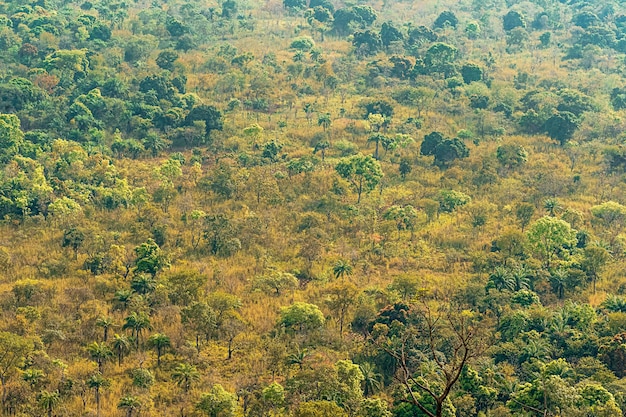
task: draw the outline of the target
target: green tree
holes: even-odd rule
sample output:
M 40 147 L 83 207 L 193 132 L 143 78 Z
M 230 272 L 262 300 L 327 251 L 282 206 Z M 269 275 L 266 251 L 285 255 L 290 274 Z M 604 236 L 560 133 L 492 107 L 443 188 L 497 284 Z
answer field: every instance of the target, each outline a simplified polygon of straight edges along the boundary
M 148 239 L 148 240 L 135 248 L 134 250 L 137 256 L 135 263 L 135 273 L 149 273 L 153 278 L 161 270 L 170 266 L 168 257 L 162 251 L 153 239 Z
M 376 372 L 375 366 L 368 362 L 365 362 L 359 365 L 360 370 L 363 376 L 363 391 L 365 396 L 367 397 L 374 394 L 381 389 L 382 385 L 381 381 L 382 375 Z
M 383 173 L 379 162 L 370 156 L 365 156 L 359 154 L 351 157 L 342 159 L 335 167 L 338 174 L 352 185 L 358 196 L 356 204 L 360 203 L 361 196 L 364 191 L 368 192 L 374 189 L 379 183 L 383 176 Z
M 174 69 L 174 63 L 179 57 L 178 53 L 172 50 L 162 50 L 156 59 L 156 63 L 160 68 L 171 71 Z
M 279 296 L 282 291 L 295 289 L 298 284 L 297 278 L 292 274 L 276 270 L 273 270 L 266 274 L 255 278 L 253 285 L 254 288 L 264 291 L 270 291 L 274 293 L 274 295 Z
M 118 360 L 118 366 L 121 366 L 121 363 L 124 356 L 130 352 L 132 344 L 130 340 L 125 335 L 121 335 L 115 334 L 113 337 L 112 346 L 114 350 Z
M 0 381 L 2 384 L 2 404 L 6 404 L 7 393 L 6 389 L 10 378 L 16 371 L 26 357 L 34 348 L 32 341 L 17 334 L 6 332 L 0 332 Z
M 167 348 L 171 347 L 171 342 L 170 338 L 166 335 L 161 333 L 157 333 L 152 335 L 148 338 L 148 346 L 156 350 L 157 356 L 157 367 L 160 367 L 161 363 L 161 357 L 163 353 Z
M 449 78 L 455 71 L 455 62 L 457 59 L 459 53 L 457 48 L 449 44 L 441 42 L 437 42 L 432 44 L 425 53 L 423 61 L 426 68 L 430 73 L 437 73 L 442 74 L 445 78 Z
M 568 248 L 573 247 L 576 243 L 576 231 L 571 228 L 570 224 L 561 219 L 545 216 L 532 223 L 527 233 L 529 241 L 536 251 L 539 256 L 544 260 L 546 269 L 550 267 L 555 256 L 559 254 L 564 254 L 568 252 Z
M 132 417 L 135 410 L 139 410 L 141 408 L 142 404 L 136 396 L 128 395 L 121 398 L 118 403 L 117 407 L 121 409 L 126 409 L 126 417 Z
M 96 321 L 95 325 L 103 329 L 104 334 L 103 335 L 103 342 L 107 342 L 108 338 L 108 332 L 115 324 L 114 325 L 114 320 L 110 317 L 99 317 Z
M 104 343 L 93 342 L 87 346 L 87 351 L 91 359 L 95 361 L 98 366 L 98 372 L 102 374 L 102 369 L 105 362 L 110 361 L 114 354 L 112 350 Z
M 132 335 L 136 341 L 136 347 L 138 350 L 141 345 L 141 335 L 144 330 L 150 330 L 151 326 L 149 316 L 144 312 L 132 312 L 129 316 L 125 318 L 125 322 L 123 326 L 122 325 L 122 330 L 130 329 L 132 331 Z
M 503 16 L 503 27 L 506 32 L 510 31 L 516 28 L 525 28 L 526 24 L 525 19 L 523 15 L 517 11 L 511 9 L 507 14 Z
M 463 79 L 465 84 L 470 84 L 471 82 L 480 81 L 483 79 L 483 72 L 481 68 L 476 64 L 471 63 L 467 63 L 462 66 L 460 70 Z
M 281 308 L 279 316 L 279 324 L 289 330 L 302 332 L 321 328 L 324 324 L 325 319 L 323 314 L 320 310 L 318 306 L 302 302 L 296 302 L 289 306 Z
M 94 390 L 95 399 L 96 405 L 96 417 L 100 417 L 101 403 L 101 391 L 111 385 L 111 381 L 103 377 L 101 373 L 98 373 L 91 376 L 87 381 L 87 386 Z
M 442 212 L 452 213 L 457 208 L 467 204 L 471 201 L 471 197 L 461 192 L 453 190 L 440 190 L 438 197 L 439 205 Z
M 592 283 L 593 293 L 596 294 L 596 283 L 602 270 L 610 259 L 610 253 L 603 247 L 596 245 L 589 245 L 583 249 L 583 257 L 581 263 L 581 267 L 585 272 Z
M 58 405 L 61 399 L 60 395 L 58 391 L 51 392 L 44 390 L 38 394 L 37 398 L 37 402 L 40 407 L 46 411 L 48 417 L 52 417 L 53 413 L 53 409 Z
M 320 114 L 318 118 L 318 125 L 323 127 L 324 132 L 326 132 L 330 126 L 331 126 L 332 122 L 330 115 L 330 113 L 323 113 L 325 114 Z
M 185 324 L 187 329 L 192 330 L 195 334 L 196 349 L 200 352 L 200 336 L 203 335 L 207 339 L 216 331 L 216 315 L 214 310 L 210 308 L 206 302 L 195 302 L 184 307 L 181 312 L 181 320 L 183 324 Z
M 545 121 L 544 128 L 550 138 L 558 141 L 561 145 L 565 145 L 572 137 L 580 125 L 580 120 L 573 113 L 566 111 L 556 112 Z
M 535 207 L 529 203 L 524 202 L 519 204 L 515 212 L 517 219 L 520 223 L 522 231 L 524 231 L 525 227 L 529 224 L 535 211 Z
M 196 409 L 209 417 L 230 417 L 234 416 L 237 404 L 236 396 L 228 392 L 219 384 L 215 384 L 208 393 L 202 394 L 199 401 L 196 405 Z
M 347 261 L 343 260 L 338 260 L 333 267 L 333 273 L 336 279 L 343 278 L 346 276 L 350 276 L 353 272 L 353 268 Z
M 188 393 L 191 388 L 192 384 L 200 379 L 200 374 L 195 366 L 185 363 L 181 363 L 176 366 L 172 372 L 172 377 L 178 386 L 182 388 L 185 393 Z

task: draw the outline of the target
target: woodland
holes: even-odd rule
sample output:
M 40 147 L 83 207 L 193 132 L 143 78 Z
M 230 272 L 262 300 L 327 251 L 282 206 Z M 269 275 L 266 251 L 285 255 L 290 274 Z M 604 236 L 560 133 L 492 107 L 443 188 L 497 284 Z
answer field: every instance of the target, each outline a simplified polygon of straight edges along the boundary
M 626 410 L 626 5 L 618 0 L 423 0 L 6 0 L 0 6 L 0 416 L 361 417 L 620 417 Z

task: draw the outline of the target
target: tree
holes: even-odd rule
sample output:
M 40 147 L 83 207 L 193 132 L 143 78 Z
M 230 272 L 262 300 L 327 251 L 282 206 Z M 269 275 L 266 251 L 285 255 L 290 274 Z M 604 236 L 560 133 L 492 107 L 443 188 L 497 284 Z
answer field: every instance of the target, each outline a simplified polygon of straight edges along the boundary
M 122 325 L 122 330 L 132 329 L 132 336 L 136 338 L 136 346 L 138 350 L 141 345 L 141 335 L 144 330 L 151 330 L 150 320 L 148 316 L 145 312 L 134 312 L 126 318 L 123 327 Z
M 377 186 L 382 178 L 383 174 L 380 163 L 370 156 L 365 156 L 359 154 L 351 157 L 342 159 L 335 167 L 338 174 L 352 185 L 358 196 L 357 200 L 357 204 L 360 202 L 363 191 L 369 192 Z
M 74 260 L 77 260 L 78 256 L 78 250 L 82 245 L 84 241 L 85 237 L 84 233 L 80 230 L 75 228 L 71 228 L 64 231 L 63 239 L 62 243 L 62 247 L 67 247 L 71 248 L 74 254 Z
M 220 131 L 223 129 L 223 117 L 221 112 L 216 107 L 209 105 L 200 105 L 193 108 L 189 113 L 185 119 L 185 123 L 188 125 L 192 125 L 194 121 L 200 120 L 205 122 L 205 134 L 207 141 L 210 137 L 210 133 L 215 130 Z
M 113 339 L 112 346 L 118 359 L 118 366 L 121 366 L 121 363 L 124 356 L 125 355 L 130 352 L 131 342 L 126 336 L 122 335 L 115 334 Z
M 506 32 L 510 31 L 516 28 L 525 28 L 526 24 L 524 16 L 520 13 L 514 10 L 510 10 L 507 14 L 503 16 L 503 27 Z
M 330 115 L 330 113 L 323 113 L 325 114 L 320 114 L 318 120 L 318 125 L 323 127 L 324 132 L 326 132 L 329 127 L 331 126 L 332 121 Z
M 330 148 L 330 142 L 327 140 L 321 140 L 316 143 L 314 147 L 313 152 L 315 155 L 318 151 L 320 152 L 322 157 L 322 161 L 325 161 L 325 158 L 326 150 Z
M 333 273 L 336 279 L 343 278 L 347 275 L 348 276 L 352 275 L 353 271 L 353 268 L 347 261 L 343 260 L 338 260 L 333 267 Z
M 366 55 L 364 56 L 374 55 L 380 51 L 383 47 L 383 43 L 381 39 L 380 34 L 372 30 L 367 30 L 363 31 L 358 31 L 353 34 L 353 38 L 352 43 L 355 48 L 358 55 Z
M 281 308 L 279 316 L 279 324 L 288 330 L 297 331 L 301 332 L 306 331 L 320 329 L 323 325 L 325 320 L 323 315 L 318 306 L 302 302 L 296 302 L 289 306 Z
M 134 249 L 137 256 L 135 263 L 135 273 L 149 273 L 153 278 L 161 270 L 170 266 L 168 258 L 166 254 L 165 255 L 153 239 L 148 239 L 147 241 Z
M 30 339 L 25 338 L 16 334 L 7 332 L 0 332 L 0 381 L 2 384 L 2 404 L 5 405 L 7 396 L 6 388 L 10 377 L 14 374 L 18 367 L 25 358 L 34 348 L 33 343 Z
M 525 228 L 530 222 L 535 211 L 535 207 L 529 203 L 524 202 L 519 204 L 516 210 L 516 217 L 520 224 L 523 233 Z
M 342 408 L 338 406 L 336 402 L 321 400 L 317 400 L 315 401 L 309 401 L 300 403 L 294 413 L 294 417 L 347 417 L 347 413 Z
M 354 284 L 347 282 L 336 282 L 324 289 L 325 303 L 337 319 L 339 324 L 340 338 L 343 338 L 344 323 L 346 316 L 351 308 L 356 302 L 359 290 Z
M 177 385 L 181 387 L 185 393 L 188 393 L 190 389 L 192 384 L 200 379 L 200 374 L 195 366 L 185 363 L 179 363 L 174 369 L 172 373 L 172 377 L 175 381 Z
M 510 169 L 518 167 L 526 163 L 528 159 L 528 153 L 522 145 L 516 144 L 505 144 L 499 146 L 496 152 L 496 156 L 500 164 Z
M 580 120 L 573 113 L 566 111 L 561 112 L 557 111 L 545 121 L 544 128 L 550 138 L 558 141 L 561 145 L 565 145 L 572 137 L 580 125 Z
M 219 384 L 215 384 L 208 393 L 202 394 L 199 401 L 196 405 L 196 409 L 210 417 L 232 417 L 235 413 L 237 401 L 235 395 L 228 392 Z
M 266 291 L 272 291 L 274 295 L 279 296 L 283 290 L 292 290 L 296 288 L 298 284 L 297 278 L 292 274 L 276 270 L 274 270 L 269 273 L 256 278 L 253 287 Z
M 388 47 L 394 42 L 404 41 L 404 36 L 400 30 L 394 26 L 392 22 L 384 22 L 381 27 L 380 36 L 382 43 L 385 47 Z
M 165 349 L 170 348 L 171 344 L 170 338 L 166 335 L 161 333 L 157 333 L 150 336 L 148 340 L 148 346 L 154 348 L 157 354 L 157 367 L 160 367 L 161 363 L 161 357 Z
M 398 321 L 393 331 L 384 323 L 373 324 L 373 331 L 369 338 L 375 346 L 395 360 L 398 368 L 396 377 L 406 390 L 404 400 L 416 407 L 427 417 L 442 417 L 450 395 L 466 366 L 472 361 L 482 356 L 488 345 L 487 332 L 488 325 L 479 319 L 482 315 L 460 307 L 450 305 L 437 307 L 425 302 L 420 305 L 411 305 L 406 324 Z
M 24 134 L 21 130 L 20 125 L 20 121 L 16 115 L 10 114 L 0 114 L 0 162 L 4 164 L 8 162 L 12 157 L 18 154 L 24 143 Z
M 98 368 L 99 373 L 102 373 L 102 369 L 105 362 L 110 360 L 114 355 L 110 348 L 104 343 L 94 342 L 87 346 L 87 351 L 92 360 L 96 361 Z
M 87 381 L 87 386 L 94 390 L 96 406 L 96 417 L 100 417 L 101 390 L 110 386 L 111 382 L 110 380 L 103 377 L 101 373 L 98 373 L 91 376 Z
M 581 262 L 581 267 L 591 281 L 592 281 L 593 293 L 596 294 L 596 284 L 601 271 L 610 259 L 610 253 L 603 247 L 595 245 L 591 245 L 584 248 L 583 253 L 583 258 Z
M 363 391 L 365 396 L 367 397 L 379 391 L 382 385 L 381 382 L 382 375 L 376 372 L 375 366 L 368 362 L 365 362 L 359 365 L 360 370 L 363 376 Z
M 379 133 L 376 133 L 368 137 L 367 142 L 373 142 L 375 143 L 375 147 L 374 156 L 373 154 L 374 159 L 379 160 L 379 147 L 385 136 Z M 376 116 L 374 115 L 370 115 L 370 117 L 372 116 Z
M 138 274 L 133 277 L 130 284 L 132 290 L 136 293 L 142 295 L 150 294 L 155 290 L 157 285 L 156 281 L 153 276 L 142 274 Z
M 436 28 L 443 28 L 447 25 L 455 29 L 458 23 L 458 19 L 455 14 L 451 11 L 444 11 L 438 16 L 434 22 L 433 26 Z
M 456 208 L 460 207 L 467 204 L 471 201 L 471 197 L 461 192 L 453 190 L 440 190 L 438 198 L 440 210 L 444 212 L 450 213 L 456 210 Z
M 607 230 L 610 230 L 613 235 L 617 235 L 623 228 L 626 221 L 626 206 L 613 201 L 608 201 L 598 205 L 591 207 L 591 213 L 603 223 Z
M 454 64 L 458 56 L 458 49 L 451 45 L 441 42 L 436 42 L 430 46 L 424 55 L 424 64 L 427 70 L 431 73 L 441 73 L 445 78 L 449 78 L 455 71 L 455 67 Z
M 216 317 L 215 313 L 206 302 L 195 302 L 184 307 L 181 312 L 181 322 L 186 325 L 188 329 L 193 331 L 195 334 L 196 351 L 200 352 L 200 343 L 199 341 L 200 335 L 204 335 L 207 340 L 217 327 L 216 322 Z
M 103 342 L 107 342 L 108 338 L 108 332 L 110 328 L 114 326 L 114 322 L 112 318 L 110 317 L 101 317 L 96 320 L 96 326 L 100 327 L 102 328 L 104 333 L 103 336 Z
M 59 403 L 61 399 L 60 395 L 58 391 L 50 392 L 46 390 L 40 392 L 37 398 L 37 402 L 40 407 L 46 411 L 48 417 L 52 417 L 52 413 L 55 406 Z
M 471 82 L 480 81 L 483 79 L 483 72 L 481 68 L 476 64 L 471 63 L 467 63 L 462 66 L 460 71 L 462 77 L 465 84 L 470 84 Z
M 533 223 L 527 232 L 529 241 L 534 247 L 537 253 L 542 257 L 545 262 L 545 267 L 549 268 L 555 256 L 560 253 L 562 254 L 567 253 L 568 249 L 576 244 L 576 231 L 571 228 L 570 224 L 560 219 L 554 217 L 544 216 Z
M 161 68 L 166 70 L 173 71 L 174 67 L 174 63 L 179 57 L 178 53 L 174 51 L 170 50 L 161 51 L 156 59 L 156 64 Z
M 135 410 L 139 410 L 141 408 L 142 404 L 137 397 L 130 395 L 122 397 L 118 403 L 117 407 L 121 409 L 126 409 L 126 417 L 132 417 Z
M 306 0 L 283 0 L 283 6 L 287 9 L 292 11 L 306 8 Z

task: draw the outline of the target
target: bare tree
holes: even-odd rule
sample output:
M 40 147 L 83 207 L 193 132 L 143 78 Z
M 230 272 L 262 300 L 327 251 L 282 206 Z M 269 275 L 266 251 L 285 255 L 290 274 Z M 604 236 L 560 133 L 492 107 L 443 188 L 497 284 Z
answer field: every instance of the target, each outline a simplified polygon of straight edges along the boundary
M 398 322 L 389 326 L 383 323 L 373 324 L 370 337 L 373 342 L 395 360 L 397 368 L 393 378 L 406 388 L 406 400 L 418 408 L 429 417 L 442 417 L 446 401 L 460 377 L 465 366 L 484 354 L 489 342 L 486 330 L 490 327 L 487 323 L 488 319 L 470 310 L 444 303 L 437 305 L 425 301 L 411 306 L 406 321 L 398 332 Z

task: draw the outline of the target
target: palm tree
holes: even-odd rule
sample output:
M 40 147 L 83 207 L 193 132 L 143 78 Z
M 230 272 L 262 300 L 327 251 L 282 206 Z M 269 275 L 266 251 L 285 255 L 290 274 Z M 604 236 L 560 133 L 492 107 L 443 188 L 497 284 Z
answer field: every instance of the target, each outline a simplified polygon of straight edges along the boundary
M 326 149 L 330 148 L 330 143 L 326 140 L 322 140 L 318 142 L 317 142 L 314 148 L 313 152 L 314 154 L 320 151 L 322 157 L 322 161 L 326 160 L 325 159 L 325 155 Z
M 143 274 L 139 274 L 133 278 L 130 284 L 132 290 L 139 294 L 143 295 L 151 293 L 156 289 L 156 280 L 151 276 Z
M 377 373 L 375 369 L 374 365 L 368 362 L 363 362 L 365 363 L 358 365 L 364 378 L 363 380 L 364 388 L 364 394 L 366 397 L 374 393 L 380 389 L 381 385 L 381 374 Z
M 112 346 L 117 356 L 118 360 L 118 366 L 121 366 L 121 362 L 124 355 L 130 352 L 131 342 L 127 336 L 115 334 L 113 341 Z
M 553 198 L 549 198 L 544 201 L 544 207 L 548 212 L 549 216 L 554 217 L 555 217 L 556 213 L 562 209 L 562 208 L 560 204 L 557 199 Z
M 142 404 L 137 398 L 131 395 L 126 396 L 121 398 L 118 404 L 118 408 L 126 410 L 126 417 L 132 417 L 134 411 L 140 408 Z
M 151 328 L 150 322 L 149 318 L 146 313 L 142 312 L 138 313 L 134 312 L 125 319 L 125 322 L 122 328 L 124 330 L 131 329 L 133 338 L 136 337 L 136 346 L 138 350 L 141 342 L 141 334 L 144 329 L 150 330 Z
M 331 120 L 330 113 L 326 113 L 324 114 L 320 114 L 318 120 L 318 125 L 323 127 L 324 133 L 329 128 L 332 122 Z
M 144 138 L 142 142 L 146 150 L 150 151 L 153 157 L 158 156 L 161 151 L 167 147 L 169 143 L 160 136 L 162 135 L 151 133 Z
M 160 367 L 160 361 L 163 351 L 167 348 L 171 346 L 170 338 L 166 335 L 161 333 L 157 333 L 150 336 L 148 340 L 148 345 L 156 350 L 157 354 L 157 367 Z
M 87 386 L 94 390 L 95 395 L 96 409 L 96 416 L 99 417 L 100 415 L 100 392 L 101 390 L 110 386 L 110 380 L 103 377 L 101 373 L 98 373 L 91 376 L 87 381 Z
M 181 363 L 175 367 L 173 372 L 172 377 L 176 382 L 182 388 L 185 393 L 188 393 L 192 383 L 200 379 L 200 374 L 195 366 L 185 363 Z
M 626 313 L 626 298 L 622 297 L 614 296 L 610 296 L 600 305 L 605 309 L 610 312 L 617 312 Z
M 126 289 L 122 289 L 115 292 L 113 299 L 114 299 L 115 307 L 113 307 L 117 310 L 126 310 L 134 294 L 131 290 Z
M 192 383 L 200 379 L 200 374 L 195 366 L 185 363 L 179 363 L 174 369 L 172 373 L 172 377 L 178 386 L 182 388 L 183 391 L 181 404 L 180 409 L 180 413 L 181 417 L 185 417 L 185 408 L 187 404 L 188 396 L 187 398 Z
M 568 279 L 568 273 L 564 268 L 560 268 L 551 272 L 550 279 L 553 289 L 556 293 L 558 298 L 561 299 L 563 298 Z
M 487 285 L 487 289 L 494 288 L 499 291 L 508 290 L 513 291 L 515 288 L 515 284 L 512 276 L 510 272 L 505 268 L 500 266 L 495 268 L 494 272 L 490 275 L 488 284 Z
M 47 412 L 48 417 L 52 417 L 53 408 L 60 402 L 60 395 L 58 391 L 50 392 L 45 390 L 39 393 L 37 401 L 39 406 Z
M 98 365 L 98 372 L 102 373 L 103 364 L 113 356 L 113 353 L 109 347 L 104 343 L 94 342 L 87 346 L 87 350 L 92 360 L 96 361 Z
M 513 280 L 514 284 L 514 291 L 526 290 L 530 290 L 530 272 L 525 266 L 519 266 L 511 272 L 511 276 Z
M 114 326 L 114 323 L 112 318 L 108 317 L 101 317 L 96 320 L 96 326 L 103 328 L 104 333 L 103 336 L 103 341 L 106 342 L 108 338 L 108 332 L 110 328 Z
M 296 348 L 296 352 L 293 353 L 287 356 L 287 364 L 290 365 L 298 365 L 300 370 L 302 371 L 305 359 L 308 355 L 308 353 L 307 349 L 302 349 Z
M 340 260 L 333 266 L 333 271 L 335 278 L 342 278 L 347 275 L 350 276 L 351 274 L 352 276 L 353 268 L 348 262 L 344 260 Z

